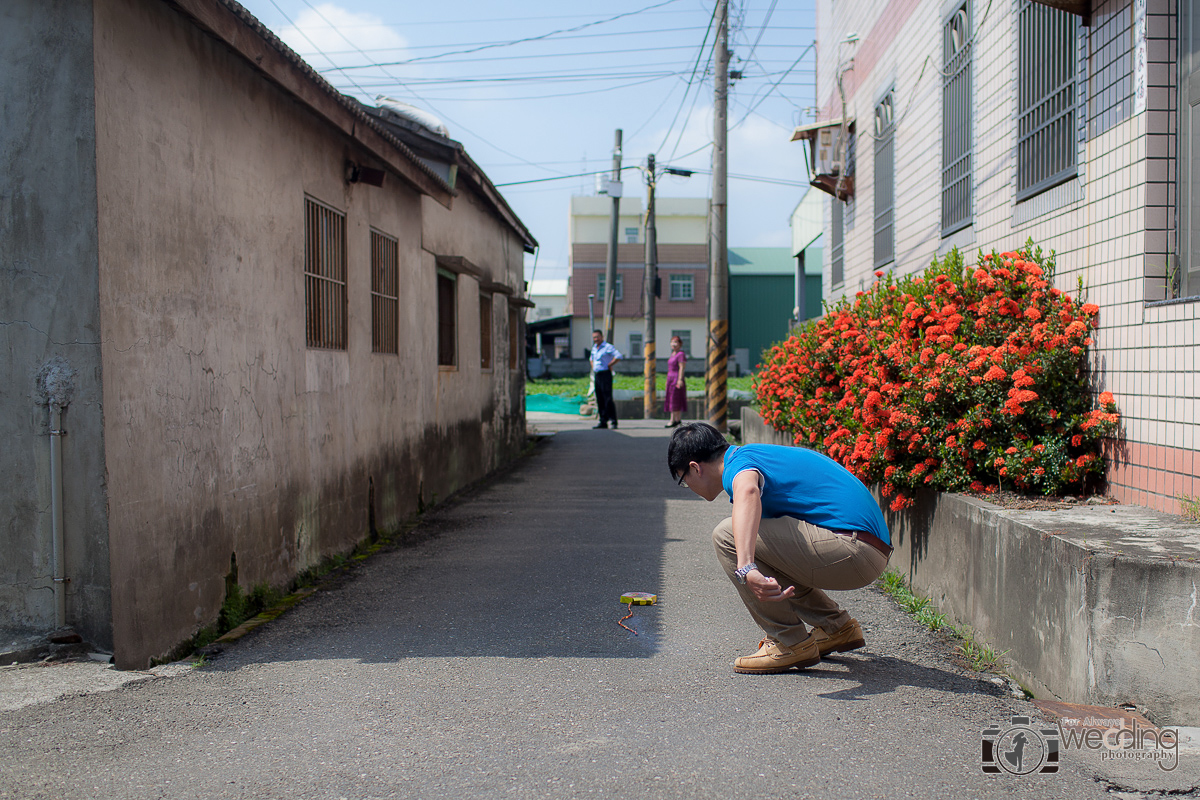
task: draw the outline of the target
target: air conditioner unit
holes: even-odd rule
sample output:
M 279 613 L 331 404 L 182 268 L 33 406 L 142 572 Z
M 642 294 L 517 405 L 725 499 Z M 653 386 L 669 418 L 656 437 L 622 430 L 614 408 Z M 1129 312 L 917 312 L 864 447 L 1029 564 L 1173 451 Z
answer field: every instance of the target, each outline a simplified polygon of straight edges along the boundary
M 852 164 L 847 164 L 851 143 L 853 119 L 839 119 L 813 123 L 795 128 L 791 141 L 808 141 L 810 148 L 810 184 L 845 201 L 854 194 L 853 174 L 849 174 L 853 168 Z

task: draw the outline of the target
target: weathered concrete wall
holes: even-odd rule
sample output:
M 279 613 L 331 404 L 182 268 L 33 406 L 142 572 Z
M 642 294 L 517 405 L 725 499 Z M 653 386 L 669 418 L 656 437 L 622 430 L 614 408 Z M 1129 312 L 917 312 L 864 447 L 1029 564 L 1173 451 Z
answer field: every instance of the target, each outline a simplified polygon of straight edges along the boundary
M 1191 725 L 1200 715 L 1200 673 L 1193 664 L 1200 649 L 1200 616 L 1197 612 L 1197 586 L 1200 582 L 1200 526 L 1137 506 L 1094 506 L 1052 511 L 1013 511 L 963 495 L 928 493 L 902 515 L 885 512 L 895 547 L 889 566 L 904 573 L 915 591 L 931 597 L 938 610 L 975 628 L 982 640 L 1002 652 L 1015 675 L 1038 695 L 1105 707 L 1129 702 L 1145 710 L 1161 725 Z M 747 408 L 743 413 L 743 440 L 782 443 L 756 413 Z
M 435 267 L 423 244 L 421 198 L 390 173 L 383 188 L 344 183 L 342 166 L 347 158 L 374 166 L 373 160 L 236 56 L 160 2 L 108 0 L 96 10 L 97 133 L 101 304 L 104 340 L 107 459 L 110 494 L 114 621 L 117 665 L 135 668 L 168 651 L 216 618 L 235 553 L 239 585 L 281 584 L 325 555 L 345 550 L 367 533 L 371 486 L 379 526 L 388 526 L 415 512 L 421 499 L 442 498 L 512 455 L 523 437 L 519 372 L 479 370 L 478 297 L 459 292 L 461 369 L 451 376 L 437 370 Z M 328 352 L 305 347 L 304 204 L 306 194 L 347 214 L 348 350 Z M 398 238 L 401 275 L 400 355 L 371 353 L 370 228 Z M 476 232 L 477 219 L 459 199 L 453 218 L 471 253 L 501 238 Z M 509 244 L 506 257 L 519 263 L 520 246 Z
M 78 0 L 11 0 L 0 5 L 0 176 L 0 387 L 0 508 L 4 508 L 0 549 L 0 639 L 45 633 L 55 625 L 52 567 L 48 408 L 37 384 L 38 371 L 51 364 L 68 376 L 72 395 L 63 417 L 63 485 L 67 599 L 66 621 L 99 647 L 111 646 L 110 607 L 102 436 L 100 333 L 96 272 L 97 261 L 94 115 L 91 3 Z
M 1200 714 L 1200 673 L 1193 666 L 1200 648 L 1200 621 L 1196 620 L 1197 584 L 1200 580 L 1200 530 L 1174 517 L 1135 506 L 1103 506 L 1039 512 L 1007 510 L 963 495 L 927 495 L 907 514 L 889 519 L 897 546 L 891 565 L 907 572 L 913 587 L 931 597 L 939 609 L 975 627 L 983 640 L 1004 651 L 1015 672 L 1039 695 L 1050 694 L 1069 701 L 1102 706 L 1132 703 L 1144 709 L 1160 724 L 1191 724 Z
M 489 284 L 501 284 L 519 291 L 523 285 L 523 250 L 519 241 L 485 205 L 483 199 L 462 179 L 458 185 L 459 195 L 449 210 L 429 197 L 421 198 L 423 281 L 427 281 L 426 297 L 436 297 L 437 256 L 463 257 L 482 271 L 482 276 L 458 275 L 458 356 L 456 368 L 438 370 L 434 402 L 439 423 L 454 424 L 469 420 L 478 421 L 480 440 L 476 446 L 456 448 L 453 458 L 477 459 L 471 469 L 492 470 L 509 459 L 524 441 L 524 333 L 520 326 L 525 309 L 517 307 L 517 365 L 510 369 L 510 304 L 508 294 L 486 290 Z M 492 294 L 492 346 L 490 370 L 481 368 L 480 294 Z M 431 340 L 431 363 L 436 363 L 436 337 Z M 436 315 L 430 316 L 431 331 L 435 333 Z

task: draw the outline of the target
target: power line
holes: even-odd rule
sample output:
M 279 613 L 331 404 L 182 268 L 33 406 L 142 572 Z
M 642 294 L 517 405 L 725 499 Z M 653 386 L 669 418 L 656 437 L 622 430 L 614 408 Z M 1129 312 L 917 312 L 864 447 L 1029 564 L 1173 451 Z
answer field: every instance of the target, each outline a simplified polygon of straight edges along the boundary
M 785 71 L 778 81 L 773 85 L 769 89 L 757 103 L 747 111 L 746 115 L 733 126 L 735 128 L 742 124 L 774 90 L 776 85 L 782 81 L 799 63 L 809 51 L 815 49 L 815 41 L 803 50 L 787 71 Z
M 663 1 L 635 11 L 622 13 L 608 18 L 587 23 L 570 28 L 553 31 L 545 34 L 510 41 L 485 44 L 469 49 L 411 59 L 409 63 L 437 58 L 447 55 L 467 54 L 493 48 L 513 46 L 519 44 L 547 39 L 562 34 L 573 33 L 594 26 L 608 23 L 623 18 L 635 15 L 677 2 L 677 0 L 663 0 Z
M 753 55 L 763 37 L 777 4 L 778 0 L 772 0 L 771 4 L 760 28 L 757 38 L 752 46 L 748 55 L 745 60 L 749 61 L 753 60 Z
M 714 7 L 694 65 L 678 109 L 669 126 L 662 142 L 655 152 L 661 152 L 669 139 L 672 131 L 681 111 L 686 104 L 688 95 L 695 80 L 701 59 L 707 51 L 706 47 L 709 35 L 712 31 L 716 18 L 717 8 L 714 2 Z M 707 60 L 704 68 L 707 70 Z
M 426 101 L 426 105 L 429 105 L 437 114 L 458 127 L 474 136 L 483 143 L 511 157 L 524 161 L 520 156 L 502 149 L 476 134 L 472 131 L 464 126 L 453 120 L 447 115 L 435 108 Z M 350 40 L 329 20 L 316 9 L 308 0 L 304 0 L 305 4 L 309 6 L 317 15 L 319 17 L 344 40 L 353 47 L 355 47 L 354 43 Z M 397 79 L 389 75 L 395 84 L 403 86 L 407 91 L 419 100 L 420 98 L 413 90 L 406 85 L 402 83 Z M 365 95 L 368 94 L 360 87 L 357 88 Z M 669 2 L 673 2 L 675 0 L 666 0 Z M 270 0 L 274 4 L 276 0 Z M 353 84 L 353 80 L 348 78 Z M 281 9 L 279 13 L 283 13 Z M 527 162 L 534 166 L 531 162 Z M 383 71 L 387 74 L 386 70 Z

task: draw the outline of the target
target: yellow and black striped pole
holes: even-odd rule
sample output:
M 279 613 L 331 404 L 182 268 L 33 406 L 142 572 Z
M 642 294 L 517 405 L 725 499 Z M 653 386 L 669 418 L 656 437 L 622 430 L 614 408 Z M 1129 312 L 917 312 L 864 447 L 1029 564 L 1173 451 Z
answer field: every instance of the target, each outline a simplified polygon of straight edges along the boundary
M 725 431 L 727 427 L 727 385 L 728 321 L 714 319 L 709 322 L 709 340 L 706 377 L 706 393 L 708 421 L 719 430 Z
M 728 0 L 718 0 L 716 10 L 717 34 L 714 46 L 714 107 L 713 186 L 711 207 L 708 336 L 706 383 L 707 414 L 709 422 L 721 432 L 727 431 L 727 369 L 729 333 L 728 316 L 727 181 L 727 103 L 729 54 L 728 45 Z
M 645 260 L 644 297 L 645 306 L 644 325 L 644 400 L 643 419 L 653 419 L 656 405 L 656 294 L 657 272 L 655 191 L 656 184 L 655 167 L 655 154 L 649 154 L 647 164 L 648 200 L 645 224 Z

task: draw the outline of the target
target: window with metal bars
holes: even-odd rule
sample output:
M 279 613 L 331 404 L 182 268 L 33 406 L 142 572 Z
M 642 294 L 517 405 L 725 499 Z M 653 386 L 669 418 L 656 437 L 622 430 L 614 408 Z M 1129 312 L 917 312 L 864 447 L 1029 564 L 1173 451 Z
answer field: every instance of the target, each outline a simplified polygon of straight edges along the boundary
M 941 224 L 943 237 L 971 224 L 973 183 L 972 166 L 972 48 L 970 2 L 964 2 L 954 12 L 944 25 L 943 36 L 943 151 Z
M 831 201 L 831 286 L 838 286 L 844 282 L 844 203 L 836 198 Z
M 456 366 L 456 332 L 457 280 L 453 273 L 439 268 L 437 275 L 438 345 L 438 366 Z
M 370 232 L 371 254 L 372 349 L 374 353 L 398 354 L 398 317 L 399 313 L 398 292 L 398 240 L 372 228 Z
M 345 350 L 347 345 L 346 231 L 344 214 L 314 199 L 305 197 L 305 261 L 304 266 L 306 317 L 306 342 L 308 347 Z
M 670 300 L 679 301 L 689 301 L 694 299 L 694 276 L 691 274 L 670 274 Z
M 875 109 L 874 133 L 875 137 L 874 170 L 874 266 L 878 268 L 894 261 L 895 164 L 895 146 L 894 91 L 890 89 Z
M 606 271 L 601 271 L 597 277 L 597 297 L 601 303 L 605 302 L 606 280 Z M 623 298 L 623 274 L 619 271 L 616 275 L 615 288 L 615 301 L 621 301 Z
M 1027 0 L 1021 0 L 1019 11 L 1017 186 L 1017 201 L 1024 200 L 1077 175 L 1076 75 L 1079 16 Z
M 481 365 L 482 369 L 492 369 L 493 336 L 492 315 L 493 296 L 489 294 L 480 294 L 480 333 Z

